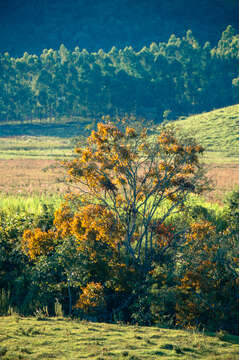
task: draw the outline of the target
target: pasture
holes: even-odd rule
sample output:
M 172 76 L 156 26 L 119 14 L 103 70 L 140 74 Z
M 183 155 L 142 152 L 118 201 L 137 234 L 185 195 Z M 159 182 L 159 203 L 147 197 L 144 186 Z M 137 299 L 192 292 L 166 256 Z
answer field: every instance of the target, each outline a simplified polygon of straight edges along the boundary
M 234 336 L 221 332 L 214 334 L 206 334 L 191 330 L 187 331 L 166 329 L 154 327 L 144 327 L 97 323 L 59 318 L 25 318 L 16 315 L 5 317 L 0 317 L 0 358 L 4 360 L 57 359 L 88 359 L 97 360 L 124 359 L 128 360 L 159 359 L 211 359 L 235 360 L 239 358 L 239 337 Z M 65 193 L 72 189 L 65 183 L 65 171 L 62 166 L 61 161 L 66 158 L 70 158 L 75 155 L 73 150 L 79 138 L 80 132 L 76 125 L 73 129 L 69 123 L 66 127 L 49 125 L 39 130 L 37 124 L 27 127 L 26 134 L 22 133 L 21 125 L 13 124 L 11 128 L 0 126 L 0 208 L 14 214 L 24 212 L 39 214 L 43 211 L 42 203 L 50 204 L 57 209 Z M 212 191 L 204 194 L 205 201 L 222 204 L 226 193 L 239 186 L 239 167 L 237 147 L 233 137 L 228 147 L 223 143 L 221 149 L 214 147 L 202 136 L 202 142 L 209 149 L 204 160 L 208 170 L 208 176 L 212 181 Z M 197 131 L 200 136 L 200 124 L 199 120 Z M 181 125 L 187 120 L 180 120 Z M 216 114 L 224 114 L 224 110 Z M 211 138 L 211 144 L 215 141 Z
M 13 196 L 17 197 L 42 196 L 61 196 L 71 189 L 64 181 L 65 177 L 65 172 L 61 165 L 60 161 L 56 159 L 44 158 L 15 158 L 11 159 L 0 159 L 0 197 Z M 212 163 L 207 165 L 208 167 L 208 177 L 213 181 L 212 188 L 213 190 L 205 195 L 205 200 L 212 201 L 221 202 L 227 192 L 232 190 L 237 186 L 239 186 L 239 164 L 233 163 Z
M 59 318 L 25 318 L 16 316 L 0 317 L 0 355 L 2 360 L 59 359 L 81 359 L 104 360 L 118 359 L 133 360 L 179 359 L 236 360 L 239 356 L 239 337 L 219 332 L 215 334 L 204 334 L 193 330 L 187 331 L 166 329 L 154 327 L 148 327 L 130 326 L 118 324 L 95 323 Z
M 207 151 L 206 156 L 208 162 L 226 163 L 238 163 L 239 151 L 239 144 L 238 146 L 239 138 L 239 105 L 235 105 L 203 113 L 202 114 L 194 115 L 184 118 L 175 122 L 175 125 L 182 129 L 187 133 L 191 133 L 193 137 L 197 138 L 200 144 L 204 146 Z

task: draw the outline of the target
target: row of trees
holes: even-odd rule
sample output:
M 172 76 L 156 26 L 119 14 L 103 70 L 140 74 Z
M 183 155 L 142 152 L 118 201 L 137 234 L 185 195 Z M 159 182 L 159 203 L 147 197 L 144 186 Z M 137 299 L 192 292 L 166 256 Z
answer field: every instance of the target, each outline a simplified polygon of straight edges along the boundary
M 234 333 L 238 332 L 239 314 L 238 286 L 239 282 L 238 214 L 239 202 L 238 191 L 228 199 L 228 209 L 219 220 L 214 212 L 199 206 L 192 206 L 187 201 L 190 194 L 200 193 L 209 186 L 199 159 L 204 149 L 191 138 L 176 133 L 174 129 L 167 127 L 150 134 L 138 124 L 134 127 L 125 124 L 99 123 L 96 131 L 92 132 L 85 147 L 76 148 L 76 159 L 64 163 L 68 173 L 70 182 L 77 190 L 68 194 L 64 203 L 55 213 L 45 211 L 45 218 L 36 218 L 29 228 L 30 221 L 17 217 L 15 224 L 12 217 L 7 220 L 1 215 L 1 287 L 7 295 L 9 304 L 22 313 L 31 314 L 38 308 L 48 307 L 48 312 L 53 315 L 55 299 L 62 304 L 65 314 L 98 321 L 122 321 L 147 325 L 154 324 L 173 326 L 201 327 L 213 330 L 223 329 Z
M 107 113 L 113 115 L 130 114 L 147 116 L 155 119 L 165 117 L 172 118 L 190 113 L 200 112 L 237 103 L 239 102 L 239 36 L 234 34 L 232 27 L 228 26 L 215 48 L 211 48 L 208 42 L 202 47 L 193 36 L 189 30 L 184 38 L 179 38 L 172 35 L 167 43 L 152 43 L 149 48 L 145 47 L 137 53 L 131 46 L 119 50 L 114 47 L 107 53 L 102 50 L 90 53 L 85 49 L 80 51 L 78 47 L 72 52 L 62 45 L 59 50 L 44 50 L 40 56 L 25 53 L 22 58 L 13 58 L 7 53 L 0 55 L 0 120 L 21 120 L 85 116 L 95 117 Z

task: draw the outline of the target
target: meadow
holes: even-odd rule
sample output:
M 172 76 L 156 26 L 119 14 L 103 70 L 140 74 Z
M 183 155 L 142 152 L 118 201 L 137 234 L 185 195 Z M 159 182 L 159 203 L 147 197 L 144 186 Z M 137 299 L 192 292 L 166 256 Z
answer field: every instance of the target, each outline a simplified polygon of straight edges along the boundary
M 128 325 L 98 323 L 58 318 L 25 318 L 16 316 L 0 317 L 0 356 L 2 360 L 59 359 L 86 359 L 103 360 L 118 359 L 133 360 L 180 359 L 235 360 L 239 358 L 239 337 L 220 332 L 214 334 L 200 333 L 196 331 L 189 331 L 175 330 L 152 327 L 126 326 Z
M 186 133 L 190 133 L 204 146 L 207 151 L 206 154 L 206 158 L 208 162 L 224 163 L 238 163 L 239 147 L 238 143 L 239 137 L 239 105 L 235 105 L 196 115 L 193 115 L 175 122 L 176 126 L 183 129 Z
M 84 132 L 85 126 L 89 123 L 89 119 L 81 119 L 77 122 L 73 121 L 39 123 L 36 121 L 32 123 L 22 123 L 14 122 L 0 125 L 0 189 L 1 195 L 33 196 L 37 195 L 42 196 L 61 194 L 65 192 L 64 177 L 60 162 L 63 159 L 74 156 L 74 148 Z M 239 105 L 232 106 L 178 120 L 175 125 L 198 139 L 206 150 L 203 160 L 208 170 L 208 176 L 213 182 L 212 191 L 204 196 L 207 200 L 221 202 L 227 192 L 232 190 L 239 185 L 239 148 L 238 144 L 239 132 L 238 128 Z

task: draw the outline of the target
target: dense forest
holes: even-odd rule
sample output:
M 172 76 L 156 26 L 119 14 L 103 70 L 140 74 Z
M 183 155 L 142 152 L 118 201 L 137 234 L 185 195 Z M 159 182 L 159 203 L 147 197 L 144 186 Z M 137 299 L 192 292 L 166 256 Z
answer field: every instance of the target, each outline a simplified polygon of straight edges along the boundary
M 81 50 L 77 46 L 72 52 L 62 44 L 58 50 L 44 49 L 41 55 L 31 55 L 25 52 L 22 58 L 15 58 L 6 53 L 0 55 L 0 121 L 37 119 L 85 116 L 96 117 L 106 114 L 112 115 L 133 114 L 137 116 L 145 116 L 160 121 L 164 118 L 168 119 L 192 113 L 196 113 L 234 104 L 239 103 L 239 38 L 232 26 L 228 26 L 215 47 L 211 47 L 208 41 L 201 46 L 190 30 L 181 38 L 171 35 L 168 42 L 154 43 L 137 51 L 132 46 L 128 46 L 123 49 L 117 49 L 114 45 L 108 53 L 101 49 L 97 52 L 89 52 L 85 49 Z

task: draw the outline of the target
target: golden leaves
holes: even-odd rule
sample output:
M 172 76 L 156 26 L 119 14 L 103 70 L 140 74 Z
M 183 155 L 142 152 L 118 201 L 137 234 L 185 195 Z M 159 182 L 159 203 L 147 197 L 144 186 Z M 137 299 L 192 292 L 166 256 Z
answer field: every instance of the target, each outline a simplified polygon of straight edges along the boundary
M 56 237 L 54 232 L 52 231 L 45 232 L 40 229 L 41 228 L 37 228 L 33 231 L 29 230 L 25 230 L 23 235 L 22 242 L 22 247 L 24 252 L 28 255 L 30 259 L 34 260 L 38 257 L 37 256 L 49 254 L 54 248 L 55 241 Z
M 130 138 L 134 138 L 138 135 L 137 134 L 135 129 L 131 127 L 127 127 L 125 133 L 126 136 Z
M 89 237 L 93 236 L 95 240 L 100 242 L 105 243 L 111 247 L 115 248 L 121 240 L 122 232 L 122 228 L 117 220 L 116 221 L 113 215 L 109 210 L 104 207 L 100 205 L 87 205 L 81 209 L 81 211 L 75 214 L 72 220 L 71 227 L 71 233 L 77 238 L 79 242 L 84 242 L 88 241 Z
M 88 312 L 93 308 L 101 307 L 105 305 L 104 292 L 104 291 L 103 287 L 101 283 L 93 282 L 91 282 L 86 285 L 86 287 L 82 288 L 82 293 L 80 297 L 75 306 L 75 308 L 79 308 L 85 311 L 86 312 Z

